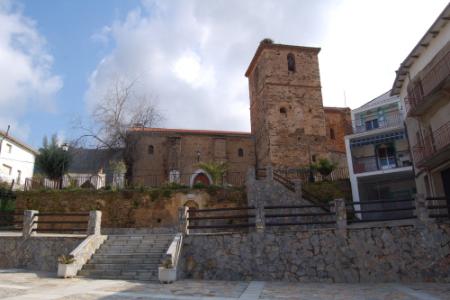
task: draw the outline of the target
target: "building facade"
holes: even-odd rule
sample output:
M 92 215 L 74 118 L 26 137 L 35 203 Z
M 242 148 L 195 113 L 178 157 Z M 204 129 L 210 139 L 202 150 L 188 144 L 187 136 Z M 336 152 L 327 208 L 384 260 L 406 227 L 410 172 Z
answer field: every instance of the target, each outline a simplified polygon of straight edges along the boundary
M 14 189 L 23 189 L 25 183 L 25 179 L 32 177 L 34 171 L 35 159 L 36 155 L 38 154 L 36 150 L 8 134 L 6 132 L 0 131 L 0 181 L 12 184 Z
M 403 106 L 398 96 L 391 96 L 389 91 L 358 108 L 352 111 L 353 134 L 346 136 L 345 140 L 353 200 L 357 202 L 397 199 L 410 199 L 416 191 L 412 163 L 404 121 L 404 111 Z M 378 208 L 371 205 L 371 209 Z M 389 209 L 393 207 L 390 203 Z
M 344 137 L 351 129 L 350 108 L 323 107 L 318 59 L 319 48 L 304 47 L 261 42 L 245 74 L 249 81 L 250 105 L 251 133 L 218 131 L 148 128 L 131 128 L 129 132 L 136 144 L 133 154 L 133 167 L 132 174 L 133 182 L 148 185 L 159 185 L 161 181 L 175 181 L 191 185 L 196 182 L 212 183 L 208 173 L 198 168 L 199 162 L 226 162 L 228 171 L 224 179 L 225 183 L 241 185 L 249 167 L 262 168 L 270 166 L 276 169 L 295 169 L 308 168 L 310 164 L 321 158 L 331 159 L 342 166 L 346 165 Z
M 416 183 L 418 192 L 429 197 L 445 197 L 450 200 L 450 23 L 450 3 L 440 15 L 416 46 L 401 64 L 392 88 L 392 95 L 398 95 L 406 108 L 406 124 L 410 146 L 412 151 Z

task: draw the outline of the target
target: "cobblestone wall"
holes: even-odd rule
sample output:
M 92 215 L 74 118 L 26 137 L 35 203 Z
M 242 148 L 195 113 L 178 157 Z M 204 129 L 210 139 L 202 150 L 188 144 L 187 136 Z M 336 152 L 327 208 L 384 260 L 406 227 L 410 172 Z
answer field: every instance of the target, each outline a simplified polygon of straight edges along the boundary
M 213 235 L 191 235 L 186 237 L 183 247 L 182 276 L 186 278 L 221 280 L 285 280 L 307 282 L 349 282 L 437 281 L 450 282 L 450 225 L 431 225 L 423 228 L 411 225 L 368 228 L 354 228 L 343 231 L 328 229 L 278 233 L 244 233 Z
M 84 237 L 33 237 L 28 239 L 24 239 L 21 237 L 0 237 L 0 268 L 23 268 L 32 270 L 49 271 L 57 271 L 57 256 L 64 254 L 68 254 L 73 250 L 83 241 Z

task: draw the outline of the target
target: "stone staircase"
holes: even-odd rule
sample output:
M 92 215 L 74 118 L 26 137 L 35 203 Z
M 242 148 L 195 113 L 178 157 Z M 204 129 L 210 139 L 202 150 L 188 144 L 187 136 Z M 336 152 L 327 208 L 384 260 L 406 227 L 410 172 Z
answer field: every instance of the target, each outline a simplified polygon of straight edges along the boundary
M 173 234 L 147 234 L 145 235 L 109 235 L 107 240 L 103 244 L 83 267 L 78 275 L 94 278 L 132 280 L 158 280 L 158 268 L 174 236 Z

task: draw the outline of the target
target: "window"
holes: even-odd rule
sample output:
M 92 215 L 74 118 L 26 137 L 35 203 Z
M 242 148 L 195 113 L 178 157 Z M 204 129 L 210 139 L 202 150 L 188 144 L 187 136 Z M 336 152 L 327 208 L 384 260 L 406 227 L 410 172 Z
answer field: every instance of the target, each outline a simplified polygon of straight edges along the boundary
M 287 115 L 287 111 L 285 107 L 281 107 L 280 109 L 280 113 L 285 115 L 286 116 Z
M 21 173 L 22 175 L 21 170 L 18 170 L 17 173 L 17 177 L 16 182 L 17 184 L 21 184 Z
M 374 129 L 379 128 L 378 119 L 372 119 L 374 120 L 370 120 L 365 122 L 366 130 L 370 130 Z
M 238 151 L 238 155 L 239 157 L 243 157 L 244 155 L 244 150 L 241 148 L 239 148 Z
M 169 182 L 172 183 L 180 183 L 180 172 L 177 170 L 171 170 L 169 173 Z
M 2 172 L 7 175 L 10 176 L 12 173 L 12 167 L 8 165 L 4 164 L 2 166 Z
M 333 128 L 330 128 L 330 138 L 334 140 L 335 138 L 335 133 Z
M 7 153 L 11 153 L 12 151 L 12 145 L 10 144 L 6 144 L 6 149 Z
M 295 72 L 296 70 L 295 62 L 295 58 L 293 54 L 291 53 L 290 52 L 287 56 L 288 71 Z
M 316 155 L 312 155 L 312 161 L 315 162 L 316 162 Z
M 149 145 L 148 148 L 148 154 L 153 155 L 154 153 L 154 146 L 153 145 Z

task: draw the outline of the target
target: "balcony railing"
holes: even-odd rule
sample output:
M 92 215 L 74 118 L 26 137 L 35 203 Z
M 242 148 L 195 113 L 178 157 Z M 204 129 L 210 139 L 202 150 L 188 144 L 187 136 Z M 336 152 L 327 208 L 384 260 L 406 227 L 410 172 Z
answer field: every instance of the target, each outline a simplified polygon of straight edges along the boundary
M 449 51 L 427 72 L 415 83 L 411 87 L 408 91 L 408 95 L 406 99 L 405 98 L 406 109 L 409 114 L 414 112 L 418 107 L 428 101 L 427 97 L 433 93 L 437 87 L 443 83 L 450 75 L 450 51 Z
M 439 128 L 423 138 L 423 141 L 420 143 L 415 145 L 412 149 L 414 160 L 419 167 L 425 165 L 426 161 L 433 157 L 446 147 L 450 145 L 450 121 Z
M 412 165 L 410 155 L 408 151 L 399 151 L 394 155 L 387 157 L 382 158 L 375 156 L 371 156 L 358 158 L 354 158 L 353 161 L 354 173 L 356 174 L 375 171 L 393 169 L 402 167 L 411 166 Z
M 376 119 L 376 122 L 370 122 L 370 125 L 365 122 L 353 120 L 352 122 L 353 128 L 353 132 L 356 133 L 360 133 L 369 131 L 382 128 L 387 128 L 399 126 L 403 124 L 403 119 L 402 114 L 398 112 L 399 113 L 389 114 L 384 116 L 384 119 Z

